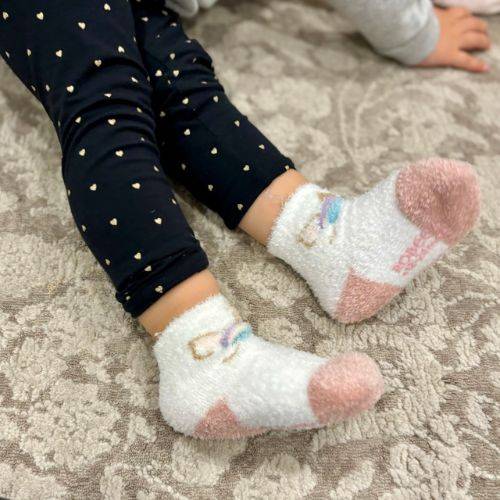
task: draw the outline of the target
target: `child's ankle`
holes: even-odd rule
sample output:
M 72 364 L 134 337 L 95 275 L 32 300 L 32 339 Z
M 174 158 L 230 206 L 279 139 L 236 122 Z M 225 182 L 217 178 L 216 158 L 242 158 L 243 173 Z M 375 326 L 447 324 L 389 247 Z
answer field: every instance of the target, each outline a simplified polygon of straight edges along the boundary
M 220 293 L 218 284 L 212 273 L 208 269 L 193 275 L 177 285 L 163 295 L 138 318 L 140 323 L 152 337 L 156 338 L 166 327 L 172 320 L 210 297 Z

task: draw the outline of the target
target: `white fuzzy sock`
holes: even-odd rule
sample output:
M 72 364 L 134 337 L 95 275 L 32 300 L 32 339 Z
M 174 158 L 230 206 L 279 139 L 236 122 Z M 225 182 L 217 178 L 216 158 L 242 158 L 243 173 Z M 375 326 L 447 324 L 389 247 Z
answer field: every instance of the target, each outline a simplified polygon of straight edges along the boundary
M 177 431 L 200 438 L 235 438 L 262 433 L 271 429 L 298 429 L 320 427 L 332 421 L 350 417 L 373 406 L 383 393 L 383 381 L 377 365 L 372 359 L 362 353 L 348 353 L 329 359 L 270 343 L 253 335 L 250 326 L 242 321 L 236 312 L 222 295 L 217 295 L 189 310 L 171 322 L 158 338 L 154 348 L 160 371 L 160 409 L 166 421 Z
M 468 9 L 472 12 L 478 14 L 495 14 L 500 12 L 500 0 L 436 0 L 433 2 L 437 5 L 445 7 L 464 7 Z
M 296 191 L 285 205 L 275 224 L 268 243 L 268 251 L 284 260 L 306 279 L 322 306 L 332 317 L 344 322 L 356 322 L 371 316 L 395 296 L 420 272 L 436 260 L 453 244 L 460 240 L 470 229 L 479 215 L 479 190 L 476 177 L 470 165 L 443 159 L 431 159 L 414 164 L 392 174 L 365 194 L 349 200 L 343 199 L 313 184 L 304 185 Z

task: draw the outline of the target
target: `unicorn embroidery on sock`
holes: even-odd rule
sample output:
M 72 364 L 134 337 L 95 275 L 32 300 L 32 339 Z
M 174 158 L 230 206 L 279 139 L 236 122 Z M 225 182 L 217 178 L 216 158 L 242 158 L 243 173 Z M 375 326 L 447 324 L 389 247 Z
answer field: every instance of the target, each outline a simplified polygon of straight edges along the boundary
M 232 324 L 227 328 L 219 332 L 208 332 L 191 339 L 188 344 L 190 350 L 193 358 L 198 361 L 202 361 L 217 353 L 222 354 L 222 362 L 229 362 L 238 353 L 241 343 L 251 336 L 252 332 L 251 326 L 248 323 L 241 322 Z
M 325 229 L 334 225 L 338 218 L 342 207 L 343 199 L 330 193 L 321 192 L 323 193 L 318 193 L 318 197 L 321 203 L 319 212 L 315 213 L 299 234 L 297 238 L 298 242 L 309 248 L 313 247 L 322 233 Z M 332 243 L 336 233 L 332 230 L 329 236 Z

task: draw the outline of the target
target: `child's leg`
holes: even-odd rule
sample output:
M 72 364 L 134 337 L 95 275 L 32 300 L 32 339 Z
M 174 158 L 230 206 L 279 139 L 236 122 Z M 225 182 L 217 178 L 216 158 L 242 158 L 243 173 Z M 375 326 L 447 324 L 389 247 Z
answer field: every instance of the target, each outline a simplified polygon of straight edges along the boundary
M 292 165 L 229 101 L 213 72 L 210 58 L 197 42 L 187 39 L 173 14 L 157 15 L 154 8 L 140 5 L 135 13 L 139 44 L 153 82 L 155 110 L 160 122 L 159 139 L 169 155 L 174 149 L 179 160 L 172 164 L 171 172 L 205 204 L 220 214 L 230 229 L 238 225 L 298 271 L 309 283 L 325 310 L 336 319 L 349 322 L 361 320 L 374 314 L 401 290 L 419 272 L 439 258 L 448 247 L 463 237 L 477 218 L 479 203 L 477 182 L 470 166 L 451 161 L 433 160 L 416 164 L 397 173 L 365 195 L 352 200 L 344 200 L 308 182 L 301 174 L 291 169 Z
M 0 49 L 15 72 L 43 103 L 57 128 L 63 151 L 63 173 L 73 214 L 83 237 L 117 287 L 117 297 L 129 313 L 139 314 L 151 333 L 169 324 L 154 349 L 160 368 L 160 408 L 168 423 L 180 431 L 201 437 L 231 437 L 260 433 L 271 428 L 318 427 L 332 420 L 351 416 L 372 406 L 382 393 L 383 383 L 376 364 L 364 354 L 349 353 L 329 360 L 310 354 L 274 345 L 256 337 L 222 296 L 217 294 L 217 283 L 206 270 L 207 259 L 181 213 L 159 164 L 150 101 L 150 89 L 138 50 L 133 41 L 134 31 L 130 7 L 124 1 L 73 0 L 69 9 L 66 2 L 54 0 L 40 8 L 39 2 L 10 0 L 2 3 L 3 14 L 0 20 Z
M 269 186 L 275 179 L 294 167 L 292 161 L 286 157 L 244 116 L 232 105 L 214 74 L 210 57 L 196 40 L 190 40 L 184 32 L 177 15 L 171 11 L 162 10 L 162 1 L 132 2 L 136 22 L 137 41 L 153 85 L 153 109 L 156 114 L 158 124 L 157 135 L 161 153 L 170 158 L 175 157 L 175 161 L 169 162 L 167 174 L 184 185 L 204 204 L 219 214 L 229 228 L 236 228 L 246 212 L 263 190 Z
M 74 0 L 70 9 L 64 1 L 53 1 L 42 6 L 33 1 L 16 2 L 12 0 L 1 3 L 4 14 L 0 20 L 0 46 L 5 60 L 44 106 L 58 133 L 63 154 L 62 171 L 73 216 L 83 238 L 116 287 L 116 296 L 126 310 L 135 316 L 141 314 L 174 286 L 206 269 L 207 258 L 183 216 L 161 167 L 154 131 L 155 125 L 150 103 L 151 91 L 138 49 L 134 41 L 134 23 L 130 7 L 123 2 L 106 3 L 96 0 Z M 166 321 L 157 313 L 156 323 Z

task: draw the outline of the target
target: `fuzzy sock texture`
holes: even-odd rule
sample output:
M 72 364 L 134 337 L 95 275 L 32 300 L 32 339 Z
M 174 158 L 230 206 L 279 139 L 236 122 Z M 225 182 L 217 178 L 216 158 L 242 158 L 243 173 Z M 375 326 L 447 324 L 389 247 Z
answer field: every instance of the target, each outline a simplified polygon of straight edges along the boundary
M 287 202 L 276 222 L 268 243 L 269 251 L 289 264 L 308 282 L 323 308 L 334 318 L 347 323 L 360 321 L 373 315 L 403 289 L 416 275 L 435 261 L 452 245 L 459 241 L 471 229 L 479 214 L 479 189 L 476 176 L 471 166 L 465 163 L 442 159 L 429 159 L 413 164 L 395 172 L 366 193 L 354 199 L 343 199 L 313 184 L 307 184 L 298 189 Z
M 235 310 L 221 294 L 199 304 L 171 322 L 158 338 L 154 348 L 160 371 L 160 409 L 166 421 L 176 430 L 187 435 L 208 439 L 215 438 L 236 438 L 259 434 L 272 429 L 300 429 L 320 427 L 330 422 L 350 417 L 373 406 L 383 393 L 383 380 L 376 363 L 366 355 L 359 353 L 347 353 L 328 359 L 265 341 L 253 335 L 250 325 L 243 322 Z

